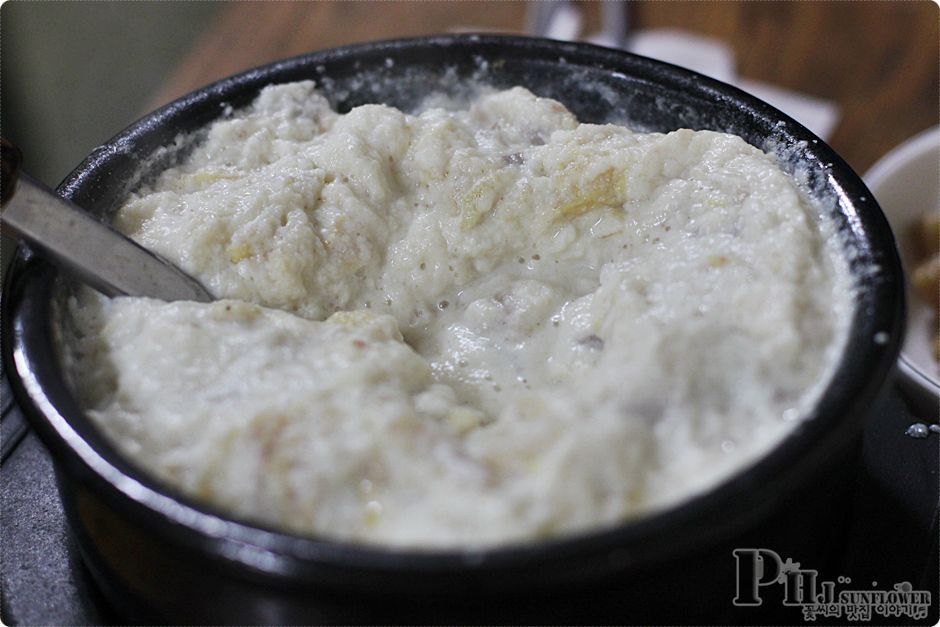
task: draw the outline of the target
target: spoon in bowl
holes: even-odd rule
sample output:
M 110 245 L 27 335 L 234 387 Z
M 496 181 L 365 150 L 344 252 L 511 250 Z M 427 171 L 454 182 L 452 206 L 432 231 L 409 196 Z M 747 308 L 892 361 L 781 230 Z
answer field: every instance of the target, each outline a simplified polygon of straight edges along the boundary
M 20 241 L 24 242 L 63 269 L 72 273 L 92 287 L 109 296 L 124 295 L 149 297 L 168 301 L 179 300 L 210 302 L 215 298 L 196 280 L 168 261 L 150 251 L 35 180 L 20 169 L 22 159 L 20 151 L 4 138 L 0 140 L 2 151 L 2 179 L 0 185 L 0 223 Z

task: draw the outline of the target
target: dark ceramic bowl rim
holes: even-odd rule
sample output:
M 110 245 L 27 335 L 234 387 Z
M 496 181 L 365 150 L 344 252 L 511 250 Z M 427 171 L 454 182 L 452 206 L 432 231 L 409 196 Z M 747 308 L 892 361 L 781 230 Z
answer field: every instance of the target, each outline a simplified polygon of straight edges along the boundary
M 786 478 L 810 473 L 848 431 L 859 430 L 859 416 L 866 413 L 895 363 L 902 333 L 903 299 L 900 266 L 889 226 L 860 178 L 822 141 L 784 114 L 739 90 L 690 71 L 620 51 L 580 44 L 506 36 L 455 35 L 373 42 L 311 53 L 250 70 L 201 88 L 142 118 L 90 155 L 59 187 L 59 193 L 69 198 L 107 174 L 109 160 L 155 128 L 172 124 L 198 106 L 228 102 L 232 93 L 254 92 L 263 84 L 293 80 L 319 63 L 364 58 L 401 56 L 402 52 L 457 46 L 468 50 L 485 45 L 505 48 L 506 53 L 531 54 L 619 72 L 673 88 L 689 90 L 722 106 L 737 106 L 769 132 L 772 128 L 788 142 L 806 142 L 808 158 L 821 167 L 845 217 L 842 226 L 854 235 L 860 260 L 879 267 L 860 290 L 846 347 L 833 378 L 810 417 L 765 456 L 712 489 L 676 505 L 615 526 L 529 543 L 474 549 L 420 550 L 398 549 L 297 536 L 226 517 L 224 513 L 188 499 L 137 471 L 103 441 L 76 428 L 68 418 L 77 408 L 50 353 L 52 347 L 51 294 L 57 271 L 21 247 L 4 288 L 3 350 L 11 382 L 30 419 L 67 474 L 92 486 L 114 506 L 149 525 L 167 539 L 262 573 L 296 577 L 315 576 L 321 566 L 399 572 L 426 573 L 529 568 L 548 563 L 562 564 L 568 555 L 595 555 L 603 559 L 616 549 L 627 564 L 657 562 L 680 554 L 709 537 L 730 533 L 761 512 L 735 511 L 736 497 L 764 489 L 785 489 Z M 706 524 L 700 536 L 689 538 L 687 532 L 690 524 Z M 736 512 L 733 520 L 725 520 L 726 511 Z

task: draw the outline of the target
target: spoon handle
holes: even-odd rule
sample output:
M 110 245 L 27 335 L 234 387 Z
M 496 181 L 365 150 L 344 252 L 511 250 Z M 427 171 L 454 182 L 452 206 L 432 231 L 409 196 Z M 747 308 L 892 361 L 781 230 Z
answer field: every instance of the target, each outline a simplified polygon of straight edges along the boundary
M 2 179 L 0 183 L 1 210 L 0 221 L 16 238 L 99 291 L 109 296 L 125 295 L 150 297 L 168 301 L 175 300 L 210 301 L 214 299 L 200 283 L 173 265 L 94 217 L 69 201 L 57 196 L 53 191 L 20 170 L 20 154 L 17 148 L 3 138 L 2 143 Z

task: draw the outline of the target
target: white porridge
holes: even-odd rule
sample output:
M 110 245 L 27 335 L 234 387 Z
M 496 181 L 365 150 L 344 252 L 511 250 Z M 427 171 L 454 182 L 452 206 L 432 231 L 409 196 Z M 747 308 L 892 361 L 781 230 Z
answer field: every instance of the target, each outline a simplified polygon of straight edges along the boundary
M 73 374 L 93 419 L 126 453 L 170 484 L 246 518 L 303 533 L 395 546 L 475 546 L 542 538 L 617 522 L 677 502 L 712 486 L 762 455 L 797 425 L 827 382 L 844 342 L 851 304 L 851 280 L 840 254 L 795 184 L 770 157 L 732 135 L 708 132 L 637 133 L 620 126 L 580 124 L 562 105 L 519 88 L 482 95 L 464 110 L 429 109 L 415 116 L 375 104 L 336 115 L 309 81 L 266 88 L 253 105 L 214 125 L 192 155 L 129 199 L 114 219 L 119 228 L 200 279 L 221 301 L 207 305 L 122 298 L 85 303 Z

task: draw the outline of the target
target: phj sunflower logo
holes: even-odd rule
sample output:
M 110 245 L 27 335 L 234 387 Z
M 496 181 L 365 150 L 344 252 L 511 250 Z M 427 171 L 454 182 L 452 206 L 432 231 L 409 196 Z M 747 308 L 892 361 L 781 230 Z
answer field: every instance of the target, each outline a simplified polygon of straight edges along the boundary
M 758 606 L 762 605 L 761 590 L 768 586 L 783 586 L 783 605 L 801 607 L 805 621 L 815 621 L 817 616 L 844 618 L 851 621 L 870 621 L 873 615 L 888 617 L 908 616 L 915 620 L 926 618 L 931 604 L 931 595 L 929 591 L 914 590 L 909 582 L 896 583 L 888 589 L 878 587 L 878 582 L 872 582 L 869 589 L 848 589 L 852 582 L 848 577 L 838 577 L 836 581 L 821 581 L 816 570 L 805 568 L 788 557 L 785 561 L 774 551 L 761 548 L 740 548 L 733 551 L 737 572 L 737 586 L 733 604 L 737 606 Z

